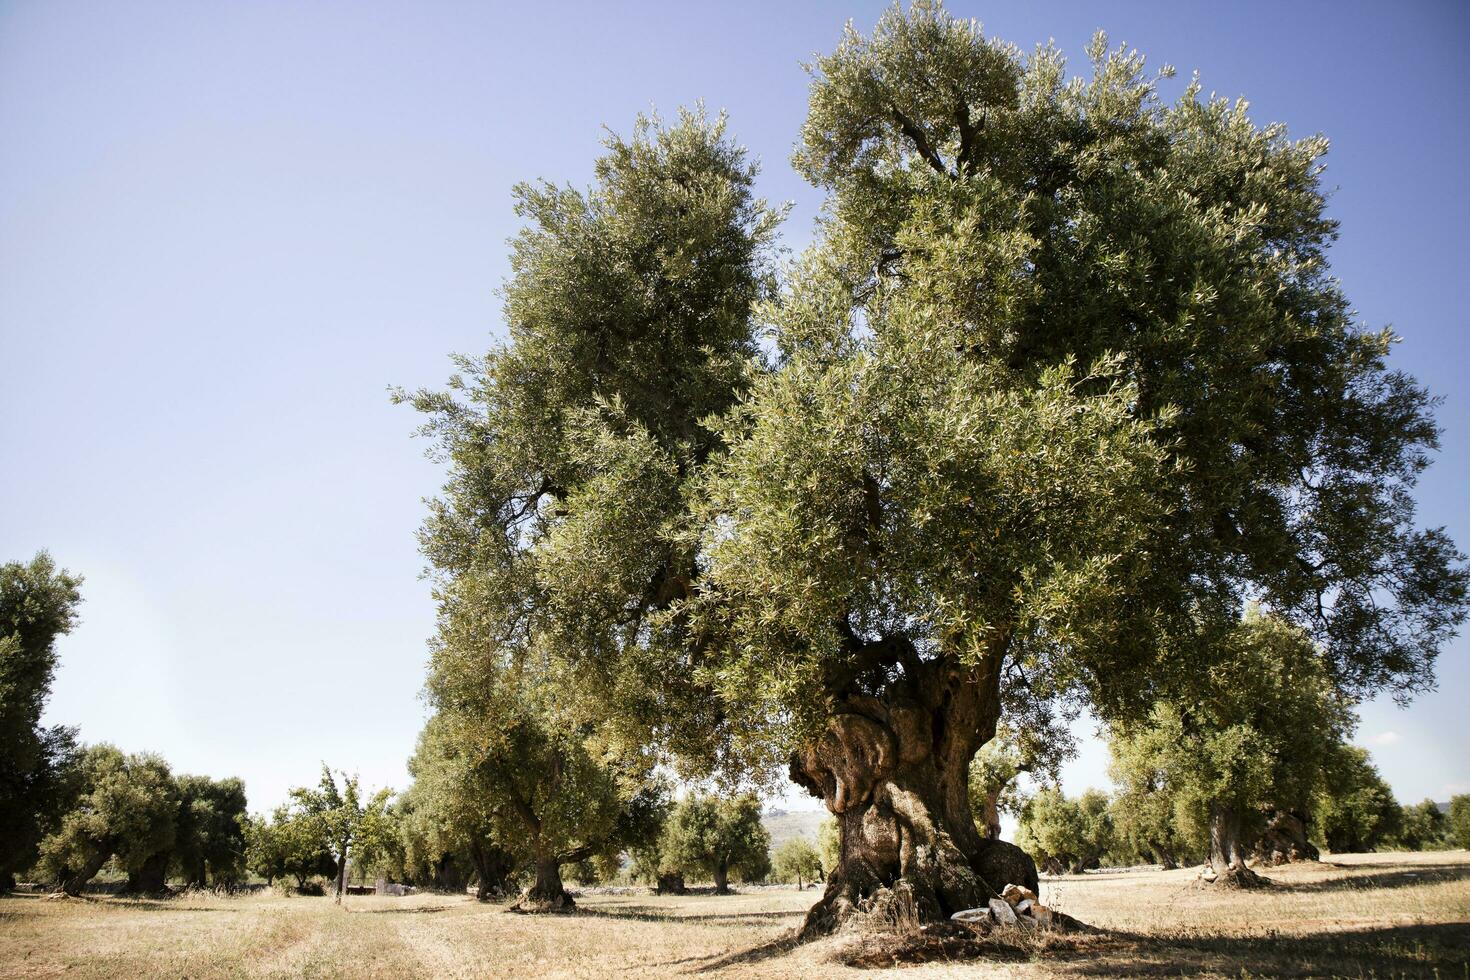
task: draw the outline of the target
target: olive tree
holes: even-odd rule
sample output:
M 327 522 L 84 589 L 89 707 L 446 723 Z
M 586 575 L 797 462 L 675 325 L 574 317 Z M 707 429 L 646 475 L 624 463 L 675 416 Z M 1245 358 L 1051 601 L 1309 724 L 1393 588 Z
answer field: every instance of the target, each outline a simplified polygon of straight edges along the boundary
M 1371 852 L 1391 841 L 1401 830 L 1402 811 L 1391 790 L 1373 764 L 1367 751 L 1354 746 L 1341 745 L 1328 761 L 1315 799 L 1314 830 L 1319 840 L 1330 850 L 1338 853 Z
M 74 896 L 114 857 L 118 866 L 128 874 L 128 891 L 161 891 L 177 833 L 178 789 L 167 764 L 159 756 L 148 754 L 127 755 L 109 744 L 87 747 L 80 761 L 80 792 L 73 809 L 66 813 L 56 830 L 41 842 L 39 869 L 59 890 Z
M 82 579 L 57 568 L 49 555 L 42 551 L 30 563 L 8 562 L 0 566 L 0 893 L 13 887 L 15 872 L 35 862 L 38 842 L 56 826 L 75 791 L 76 731 L 63 726 L 43 727 L 39 721 L 50 691 L 57 660 L 54 641 L 75 626 Z
M 947 914 L 1024 875 L 1007 847 L 979 836 L 965 796 L 970 759 L 995 733 L 1011 690 L 1078 696 L 1106 721 L 1135 717 L 1156 699 L 1207 685 L 1233 654 L 1225 639 L 1251 598 L 1311 632 L 1335 685 L 1351 693 L 1388 687 L 1405 696 L 1430 683 L 1435 654 L 1464 616 L 1466 578 L 1461 557 L 1443 531 L 1416 529 L 1411 488 L 1438 441 L 1428 394 L 1385 362 L 1394 336 L 1358 324 L 1325 261 L 1336 226 L 1323 212 L 1320 137 L 1291 142 L 1280 126 L 1256 127 L 1242 105 L 1202 99 L 1197 82 L 1166 104 L 1137 54 L 1093 42 L 1091 73 L 1070 79 L 1061 53 L 1046 46 L 1026 56 L 929 2 L 891 8 L 869 38 L 850 29 L 835 52 L 814 62 L 811 102 L 795 164 L 830 195 L 822 238 L 794 269 L 771 315 L 781 359 L 736 412 L 707 502 L 708 620 L 730 638 L 708 671 L 744 725 L 796 745 L 791 774 L 839 815 L 843 856 L 806 930 L 829 929 L 888 888 L 913 888 L 924 919 Z
M 1303 829 L 1315 797 L 1354 723 L 1349 706 L 1334 684 L 1319 649 L 1302 629 L 1252 609 L 1218 645 L 1225 654 L 1207 682 L 1193 685 L 1197 697 L 1188 702 L 1161 700 L 1143 722 L 1118 727 L 1114 737 L 1115 770 L 1134 793 L 1158 773 L 1164 784 L 1157 788 L 1173 801 L 1176 819 L 1184 827 L 1205 828 L 1209 836 L 1208 856 L 1213 880 L 1228 885 L 1252 885 L 1259 877 L 1245 864 L 1253 843 L 1267 830 L 1267 818 L 1279 813 L 1298 816 L 1273 821 L 1271 829 L 1277 833 L 1293 828 L 1300 839 L 1271 850 L 1312 857 Z
M 745 881 L 759 881 L 772 869 L 769 851 L 770 837 L 760 819 L 761 807 L 759 799 L 749 793 L 728 799 L 712 794 L 692 793 L 672 810 L 663 832 L 661 850 L 665 864 L 677 869 L 687 877 L 693 874 L 708 875 L 714 880 L 716 894 L 727 894 L 729 877 L 732 872 Z
M 1297 141 L 1191 86 L 1166 105 L 1138 55 L 1094 42 L 1090 75 L 1074 80 L 1054 48 L 1025 55 L 930 2 L 888 11 L 870 38 L 849 30 L 834 53 L 818 59 L 795 165 L 829 195 L 820 237 L 770 296 L 765 263 L 777 215 L 751 195 L 754 172 L 716 124 L 695 114 L 610 139 L 592 191 L 524 186 L 505 304 L 509 342 L 465 367 L 448 392 L 415 394 L 450 474 L 423 532 L 452 654 L 435 660 L 459 704 L 475 702 L 478 664 L 504 657 L 541 676 L 570 717 L 594 715 L 626 741 L 656 747 L 687 774 L 766 775 L 778 760 L 839 819 L 842 855 L 805 930 L 812 935 L 908 890 L 924 920 L 976 905 L 1008 882 L 1034 884 L 1035 868 L 1020 850 L 979 833 L 969 802 L 969 766 L 1015 704 L 1071 699 L 1120 724 L 1165 698 L 1185 699 L 1232 655 L 1225 639 L 1251 599 L 1309 631 L 1336 686 L 1353 695 L 1388 688 L 1405 697 L 1431 683 L 1435 654 L 1464 616 L 1466 571 L 1444 532 L 1417 529 L 1411 488 L 1438 442 L 1429 394 L 1386 361 L 1394 336 L 1357 323 L 1325 260 L 1336 226 L 1323 212 L 1320 137 Z
M 784 842 L 774 850 L 771 856 L 772 877 L 777 881 L 796 883 L 799 890 L 803 885 L 803 881 L 817 881 L 823 876 L 824 870 L 821 857 L 816 847 L 806 837 L 795 837 Z
M 1027 801 L 1021 811 L 1017 840 L 1017 844 L 1035 857 L 1042 868 L 1052 874 L 1077 873 L 1100 866 L 1101 859 L 1115 846 L 1115 830 L 1108 796 L 1100 790 L 1089 789 L 1076 799 L 1068 798 L 1059 787 L 1043 787 Z
M 362 798 L 358 776 L 342 773 L 340 787 L 337 778 L 324 764 L 321 779 L 316 787 L 297 787 L 290 790 L 293 812 L 289 821 L 310 845 L 300 849 L 306 853 L 325 851 L 330 854 L 335 864 L 335 901 L 340 904 L 345 893 L 348 863 L 354 847 L 359 848 L 370 862 L 386 831 L 386 810 L 393 793 L 385 787 L 366 800 Z

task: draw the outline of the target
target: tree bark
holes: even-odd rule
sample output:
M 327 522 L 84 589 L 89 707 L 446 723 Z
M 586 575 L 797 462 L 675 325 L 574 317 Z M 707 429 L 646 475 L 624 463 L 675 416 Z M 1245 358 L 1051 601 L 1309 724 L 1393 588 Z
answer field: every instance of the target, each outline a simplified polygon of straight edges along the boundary
M 722 895 L 730 894 L 730 890 L 728 886 L 728 862 L 722 860 L 716 864 L 714 871 L 715 894 Z
M 1221 887 L 1251 888 L 1269 884 L 1269 880 L 1259 875 L 1247 866 L 1245 853 L 1241 841 L 1241 818 L 1239 812 L 1228 806 L 1218 804 L 1211 809 L 1210 824 L 1210 836 L 1209 871 L 1214 884 Z
M 348 860 L 348 846 L 344 844 L 339 858 L 336 879 L 335 902 L 340 905 L 345 891 Z
M 1001 825 L 998 810 L 998 798 L 1000 794 L 1000 789 L 986 791 L 984 809 L 984 835 L 987 839 L 998 840 L 1001 834 Z
M 533 886 L 511 907 L 518 911 L 542 912 L 567 911 L 575 908 L 575 902 L 565 888 L 561 876 L 561 860 L 558 856 L 538 856 L 535 862 L 536 877 Z
M 509 851 L 496 845 L 486 845 L 476 841 L 471 844 L 470 851 L 477 873 L 477 900 L 486 901 L 493 896 L 509 894 L 511 888 L 510 879 L 515 869 L 515 860 Z
M 70 896 L 75 897 L 79 896 L 84 888 L 99 872 L 110 856 L 110 850 L 103 848 L 98 848 L 81 868 L 64 873 L 58 883 L 58 890 Z
M 953 912 L 982 905 L 1013 882 L 1036 890 L 1039 881 L 1033 860 L 1013 844 L 982 836 L 971 811 L 968 790 L 969 765 L 977 750 L 993 736 L 999 715 L 999 655 L 991 655 L 979 670 L 971 671 L 943 661 L 922 663 L 912 654 L 903 659 L 903 674 L 879 696 L 848 695 L 830 716 L 825 731 L 791 758 L 791 778 L 823 801 L 836 818 L 840 834 L 840 856 L 822 900 L 809 911 L 802 933 L 807 938 L 833 931 L 860 916 L 878 920 L 892 915 L 895 901 L 911 905 L 920 922 L 946 920 Z
M 133 894 L 154 894 L 162 892 L 166 889 L 167 872 L 170 855 L 165 851 L 154 855 L 147 859 L 135 873 L 130 871 L 124 890 Z
M 1320 851 L 1308 840 L 1305 817 L 1301 814 L 1278 809 L 1272 815 L 1260 840 L 1254 849 L 1257 860 L 1271 866 L 1297 861 L 1320 860 Z

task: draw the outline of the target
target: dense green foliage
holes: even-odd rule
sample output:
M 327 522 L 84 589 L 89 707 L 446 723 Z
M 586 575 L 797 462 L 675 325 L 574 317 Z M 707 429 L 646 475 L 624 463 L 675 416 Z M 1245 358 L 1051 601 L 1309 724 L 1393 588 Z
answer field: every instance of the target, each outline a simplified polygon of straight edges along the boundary
M 751 794 L 727 798 L 709 794 L 691 793 L 672 810 L 664 829 L 660 847 L 664 867 L 680 871 L 687 879 L 696 875 L 713 879 L 718 893 L 726 892 L 731 874 L 745 881 L 761 881 L 771 872 L 770 837 L 760 820 L 761 806 L 759 799 Z
M 282 878 L 294 878 L 298 889 L 304 889 L 314 877 L 332 878 L 337 872 L 337 864 L 323 837 L 304 813 L 282 805 L 274 811 L 269 819 L 258 817 L 251 818 L 246 826 L 247 868 L 270 883 Z
M 1433 800 L 1426 799 L 1418 804 L 1402 807 L 1400 824 L 1394 847 L 1409 850 L 1430 850 L 1448 847 L 1447 835 L 1448 829 L 1446 815 Z
M 160 757 L 147 754 L 127 755 L 111 745 L 102 744 L 86 748 L 80 763 L 80 794 L 73 809 L 65 814 L 58 829 L 41 843 L 40 869 L 44 879 L 56 883 L 67 892 L 75 895 L 111 859 L 132 878 L 148 877 L 151 884 L 161 886 L 167 860 L 175 844 L 180 796 L 170 769 Z
M 1465 849 L 1470 849 L 1470 794 L 1462 794 L 1452 797 L 1450 803 L 1446 822 L 1449 839 L 1457 846 Z
M 1069 799 L 1058 787 L 1042 788 L 1027 801 L 1022 809 L 1016 842 L 1035 857 L 1039 866 L 1051 873 L 1079 873 L 1099 866 L 1101 859 L 1115 847 L 1115 831 L 1107 794 L 1091 788 L 1075 799 Z
M 55 639 L 75 626 L 81 579 L 57 568 L 44 551 L 27 564 L 11 561 L 0 566 L 0 892 L 10 887 L 15 873 L 35 862 L 38 842 L 54 828 L 75 791 L 75 730 L 60 726 L 44 727 L 39 724 L 56 668 Z
M 1112 740 L 1113 770 L 1127 797 L 1141 800 L 1143 808 L 1128 829 L 1166 857 L 1182 842 L 1211 839 L 1210 860 L 1218 875 L 1243 865 L 1248 843 L 1259 837 L 1267 814 L 1276 811 L 1306 813 L 1354 722 L 1349 707 L 1335 685 L 1317 647 L 1303 630 L 1252 609 L 1219 643 L 1222 659 L 1214 672 L 1193 686 L 1193 700 L 1161 700 L 1144 723 L 1118 727 Z M 1160 825 L 1158 809 L 1165 799 L 1173 811 L 1174 840 Z
M 1314 833 L 1327 848 L 1335 852 L 1367 852 L 1386 845 L 1398 835 L 1401 829 L 1401 808 L 1364 749 L 1343 745 L 1331 758 L 1315 803 Z

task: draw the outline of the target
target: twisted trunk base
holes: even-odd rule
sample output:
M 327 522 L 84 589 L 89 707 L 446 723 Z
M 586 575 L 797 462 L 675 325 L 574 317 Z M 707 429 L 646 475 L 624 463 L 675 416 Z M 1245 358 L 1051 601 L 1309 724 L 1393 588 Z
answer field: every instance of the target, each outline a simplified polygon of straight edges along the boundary
M 1258 861 L 1269 866 L 1275 866 L 1295 861 L 1320 860 L 1320 852 L 1308 839 L 1304 815 L 1278 809 L 1269 819 L 1264 832 L 1255 849 L 1255 856 Z
M 130 872 L 124 890 L 128 894 L 155 894 L 163 892 L 166 888 L 166 881 L 169 859 L 169 853 L 163 852 L 150 858 L 136 871 Z
M 516 860 L 510 852 L 496 845 L 481 845 L 477 843 L 471 846 L 471 856 L 476 868 L 477 880 L 477 900 L 484 901 L 495 896 L 509 895 L 513 889 L 512 878 L 515 872 Z
M 967 769 L 977 749 L 993 734 L 998 710 L 998 691 L 971 678 L 924 676 L 916 671 L 908 684 L 896 685 L 882 699 L 854 695 L 830 718 L 826 731 L 791 759 L 791 779 L 824 801 L 837 820 L 841 839 L 839 863 L 829 876 L 825 896 L 810 910 L 801 933 L 806 939 L 847 926 L 882 928 L 885 924 L 916 924 L 947 919 L 954 912 L 982 905 L 1012 883 L 1037 889 L 1038 874 L 1033 860 L 1013 844 L 980 835 L 970 808 Z
M 554 858 L 537 860 L 536 865 L 536 879 L 531 888 L 520 897 L 510 910 L 521 912 L 553 912 L 570 911 L 575 908 L 575 902 L 565 888 L 560 874 L 561 862 Z
M 1270 880 L 1258 874 L 1247 865 L 1245 851 L 1241 842 L 1241 818 L 1239 813 L 1229 807 L 1217 806 L 1212 809 L 1210 823 L 1211 839 L 1209 863 L 1202 880 L 1218 888 L 1256 888 L 1271 885 Z

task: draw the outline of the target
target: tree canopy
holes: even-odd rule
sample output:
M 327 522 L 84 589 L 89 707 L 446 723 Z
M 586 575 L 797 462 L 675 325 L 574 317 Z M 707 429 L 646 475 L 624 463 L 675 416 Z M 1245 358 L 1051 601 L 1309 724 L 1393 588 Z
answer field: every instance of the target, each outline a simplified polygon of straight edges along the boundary
M 42 551 L 30 563 L 8 562 L 0 566 L 0 892 L 10 888 L 16 871 L 29 866 L 37 858 L 37 845 L 55 826 L 75 789 L 76 731 L 63 726 L 42 727 L 39 720 L 48 698 L 56 664 L 55 639 L 71 630 L 77 621 L 81 579 L 57 568 L 49 555 Z
M 1357 322 L 1326 261 L 1337 226 L 1324 212 L 1321 136 L 1291 141 L 1280 125 L 1256 126 L 1243 104 L 1203 98 L 1197 80 L 1167 103 L 1140 55 L 1094 39 L 1081 78 L 1052 46 L 1023 53 L 927 1 L 890 8 L 870 37 L 849 28 L 834 53 L 816 59 L 795 166 L 828 196 L 818 239 L 770 288 L 767 259 L 778 214 L 752 196 L 754 171 L 716 123 L 696 113 L 609 139 L 591 191 L 523 186 L 505 306 L 510 341 L 464 367 L 447 392 L 412 395 L 450 472 L 422 534 L 442 609 L 431 687 L 442 709 L 481 711 L 509 670 L 531 674 L 565 718 L 594 718 L 607 739 L 655 749 L 686 774 L 759 779 L 779 760 L 838 817 L 842 855 L 808 933 L 910 894 L 924 920 L 976 905 L 1003 883 L 1035 884 L 1035 866 L 1013 846 L 978 833 L 970 804 L 970 763 L 1003 722 L 1068 699 L 1116 725 L 1136 724 L 1157 704 L 1207 700 L 1237 661 L 1242 615 L 1252 601 L 1312 642 L 1326 683 L 1349 698 L 1387 689 L 1404 698 L 1432 683 L 1435 655 L 1465 616 L 1466 568 L 1444 531 L 1417 527 L 1411 490 L 1439 440 L 1428 392 L 1386 362 L 1394 335 Z

